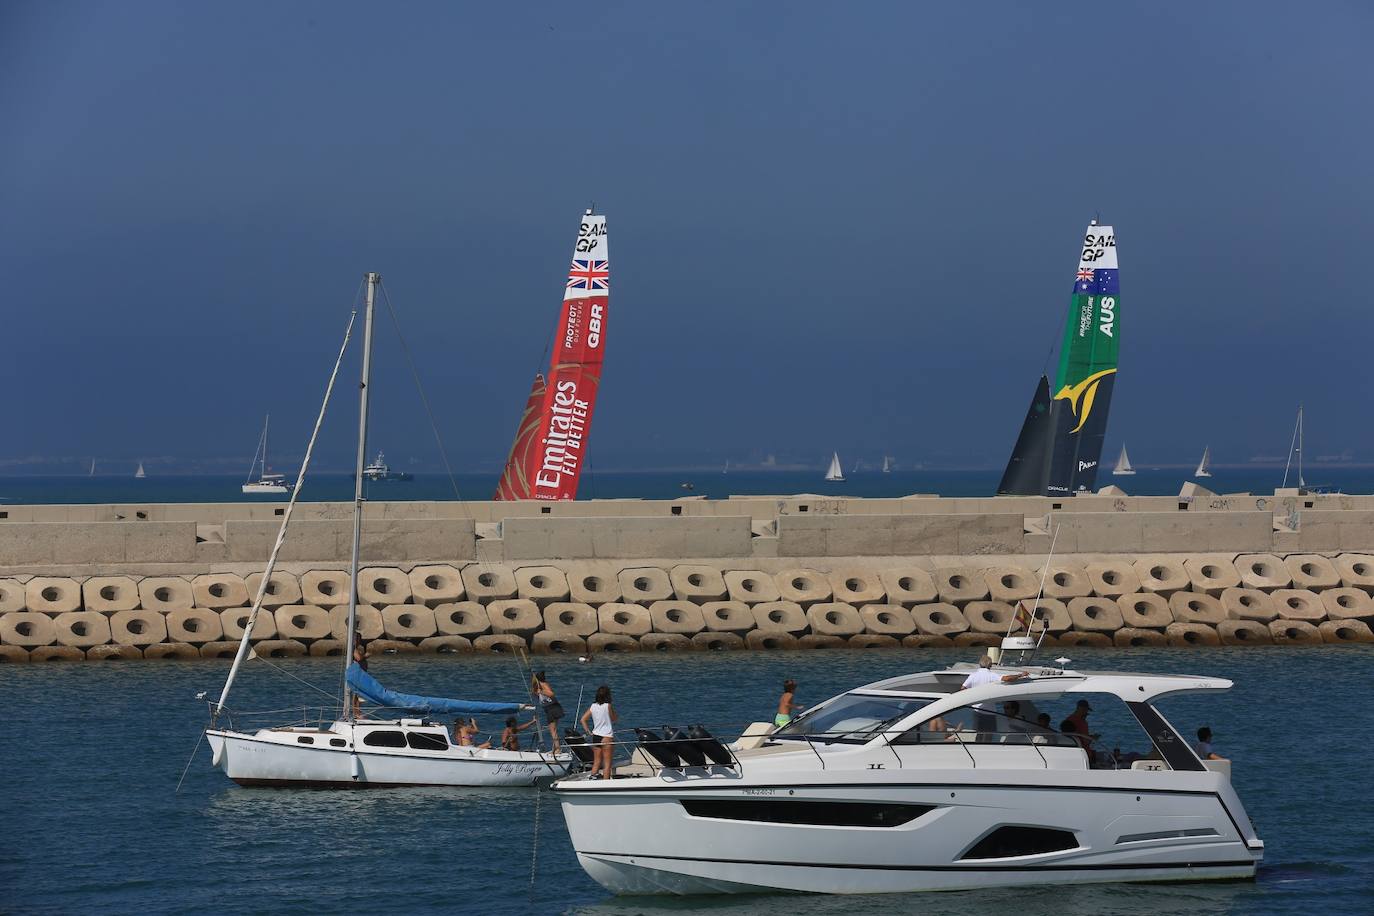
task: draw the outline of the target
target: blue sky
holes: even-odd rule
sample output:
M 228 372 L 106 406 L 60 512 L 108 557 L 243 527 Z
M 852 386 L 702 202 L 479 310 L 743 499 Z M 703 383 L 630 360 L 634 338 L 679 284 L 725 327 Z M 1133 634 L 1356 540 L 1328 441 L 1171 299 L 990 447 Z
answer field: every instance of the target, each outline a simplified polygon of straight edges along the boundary
M 1366 3 L 1023 4 L 699 4 L 7 3 L 0 8 L 0 257 L 6 285 L 2 467 L 40 456 L 227 458 L 244 466 L 269 409 L 281 454 L 300 453 L 363 270 L 382 271 L 454 458 L 469 471 L 499 466 L 554 322 L 578 215 L 591 200 L 609 216 L 613 269 L 607 362 L 590 448 L 600 468 L 748 461 L 769 452 L 821 464 L 831 451 L 961 465 L 1002 465 L 1068 303 L 1079 232 L 1096 212 L 1118 229 L 1124 336 L 1107 450 L 1126 440 L 1137 462 L 1191 461 L 1208 442 L 1218 463 L 1285 451 L 1297 402 L 1306 402 L 1309 452 L 1374 457 L 1368 348 L 1374 321 L 1362 269 L 1374 230 L 1374 163 L 1367 47 L 1374 15 Z M 386 320 L 378 349 L 373 440 L 397 460 L 436 461 L 430 431 Z M 346 467 L 356 415 L 349 384 L 330 420 L 324 460 Z

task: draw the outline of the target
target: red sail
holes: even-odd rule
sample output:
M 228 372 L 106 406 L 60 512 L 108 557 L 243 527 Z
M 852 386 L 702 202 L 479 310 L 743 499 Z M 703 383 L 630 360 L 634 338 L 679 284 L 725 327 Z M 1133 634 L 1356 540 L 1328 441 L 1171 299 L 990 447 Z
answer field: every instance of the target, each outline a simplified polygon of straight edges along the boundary
M 541 420 L 546 387 L 545 377 L 541 374 L 536 374 L 504 470 L 493 498 L 495 500 L 514 500 L 530 498 L 530 486 L 526 471 L 537 454 L 543 424 Z

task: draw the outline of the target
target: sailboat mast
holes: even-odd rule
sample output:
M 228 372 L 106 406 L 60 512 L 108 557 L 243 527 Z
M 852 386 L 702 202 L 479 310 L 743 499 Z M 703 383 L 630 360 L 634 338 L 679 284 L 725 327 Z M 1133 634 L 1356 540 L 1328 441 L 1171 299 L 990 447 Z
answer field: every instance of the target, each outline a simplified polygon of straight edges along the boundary
M 355 472 L 355 488 L 348 613 L 344 654 L 343 707 L 341 719 L 352 721 L 351 693 L 347 680 L 347 670 L 352 661 L 354 636 L 356 624 L 358 590 L 357 586 L 361 538 L 364 474 L 366 462 L 373 324 L 376 288 L 380 281 L 380 274 L 370 271 L 366 276 L 366 296 L 363 353 L 360 390 L 359 427 Z
M 268 438 L 270 422 L 270 413 L 265 418 L 262 447 L 262 457 L 261 474 L 260 479 L 264 479 L 267 472 L 267 466 L 266 462 L 268 450 Z

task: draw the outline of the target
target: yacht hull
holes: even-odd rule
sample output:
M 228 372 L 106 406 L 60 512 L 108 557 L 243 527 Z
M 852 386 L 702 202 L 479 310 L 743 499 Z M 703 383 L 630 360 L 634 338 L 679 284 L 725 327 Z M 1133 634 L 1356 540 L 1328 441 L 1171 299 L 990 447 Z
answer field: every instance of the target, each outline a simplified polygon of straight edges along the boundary
M 353 746 L 336 748 L 289 743 L 301 736 L 288 731 L 282 741 L 280 732 L 248 734 L 219 730 L 207 730 L 213 763 L 238 785 L 262 787 L 351 789 L 411 786 L 532 786 L 564 775 L 571 765 L 568 756 L 461 747 L 441 751 L 419 751 L 408 748 L 376 749 Z M 321 731 L 321 741 L 337 736 Z
M 806 783 L 731 788 L 684 781 L 675 786 L 658 779 L 634 779 L 646 788 L 590 789 L 572 779 L 556 786 L 579 861 L 591 877 L 616 894 L 688 894 L 783 891 L 822 893 L 888 893 L 1040 884 L 1237 879 L 1253 877 L 1263 844 L 1247 844 L 1248 821 L 1224 776 L 1198 773 L 1196 789 L 1152 788 L 1153 775 L 1136 771 L 1093 771 L 1075 775 L 1097 785 L 1055 785 L 1043 779 L 1028 782 L 1026 772 L 1005 772 L 1006 784 L 970 784 L 967 773 L 949 773 L 952 781 L 828 786 Z M 740 818 L 748 805 L 767 799 L 910 805 L 930 810 L 895 826 L 776 823 L 689 814 L 683 803 L 698 799 L 720 802 L 715 813 L 729 812 L 731 802 L 742 802 Z M 1076 845 L 1059 851 L 978 859 L 969 856 L 977 842 L 1005 824 L 1068 831 Z

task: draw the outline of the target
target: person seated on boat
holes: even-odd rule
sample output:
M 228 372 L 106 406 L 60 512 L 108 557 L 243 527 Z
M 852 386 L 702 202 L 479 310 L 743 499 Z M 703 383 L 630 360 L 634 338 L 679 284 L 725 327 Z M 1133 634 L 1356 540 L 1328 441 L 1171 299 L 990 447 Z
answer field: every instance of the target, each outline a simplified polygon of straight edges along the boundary
M 1021 718 L 1021 703 L 1015 700 L 1003 702 L 1003 715 L 999 723 L 1001 730 L 1010 737 L 1002 739 L 1005 741 L 1009 740 L 1015 743 L 1025 743 L 1027 737 L 1033 730 L 1031 723 Z
M 354 635 L 352 653 L 352 659 L 364 672 L 368 670 L 367 652 L 362 640 L 360 631 L 355 630 Z M 361 698 L 356 692 L 352 694 L 353 716 L 355 720 L 361 718 Z
M 536 725 L 538 720 L 532 718 L 529 722 L 518 724 L 516 716 L 510 716 L 505 721 L 505 725 L 501 737 L 501 747 L 506 750 L 519 752 L 520 748 L 519 732 L 523 731 Z
M 1036 719 L 1036 730 L 1031 742 L 1038 744 L 1045 744 L 1049 742 L 1049 735 L 1054 732 L 1051 718 L 1048 713 L 1040 712 Z
M 458 746 L 482 749 L 489 749 L 492 745 L 490 739 L 478 745 L 477 740 L 479 728 L 475 718 L 454 720 L 455 741 Z
M 1197 755 L 1201 760 L 1221 760 L 1225 759 L 1214 752 L 1212 742 L 1213 734 L 1210 728 L 1205 726 L 1197 730 L 1198 743 L 1193 747 Z
M 774 723 L 777 728 L 782 728 L 791 722 L 795 711 L 801 710 L 805 708 L 802 704 L 795 702 L 794 697 L 797 687 L 795 680 L 789 678 L 784 681 L 782 693 L 779 700 Z

